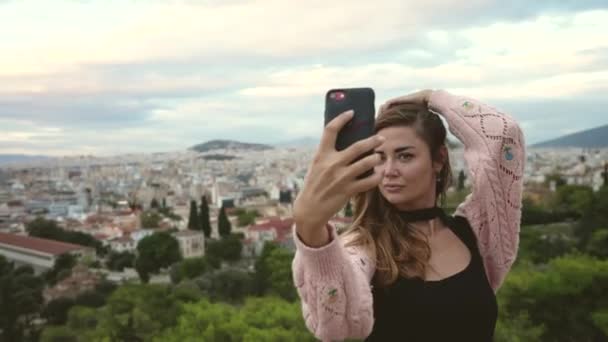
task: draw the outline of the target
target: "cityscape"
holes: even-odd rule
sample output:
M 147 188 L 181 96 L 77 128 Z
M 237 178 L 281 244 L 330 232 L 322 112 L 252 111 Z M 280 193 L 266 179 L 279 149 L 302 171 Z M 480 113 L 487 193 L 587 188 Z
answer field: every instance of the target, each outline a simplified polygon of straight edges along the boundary
M 119 286 L 129 284 L 179 284 L 185 278 L 194 278 L 206 272 L 213 263 L 217 269 L 239 270 L 254 277 L 267 245 L 277 246 L 290 255 L 294 254 L 292 204 L 303 184 L 307 169 L 315 150 L 313 146 L 285 147 L 235 144 L 223 141 L 206 143 L 201 150 L 194 149 L 173 153 L 134 154 L 105 157 L 84 156 L 53 158 L 42 161 L 17 162 L 5 164 L 0 170 L 0 254 L 15 266 L 31 267 L 33 274 L 49 280 L 42 290 L 42 306 L 67 300 L 75 303 L 104 283 Z M 596 193 L 608 180 L 608 148 L 527 148 L 524 197 L 532 200 L 545 198 L 561 184 L 587 187 Z M 455 144 L 449 149 L 454 179 L 462 178 L 448 190 L 448 197 L 461 199 L 471 188 L 466 172 L 462 145 Z M 179 257 L 160 256 L 164 259 L 146 269 L 144 243 L 164 233 L 179 249 Z M 352 220 L 352 209 L 346 208 L 329 222 L 339 228 L 346 228 Z M 33 319 L 35 327 L 57 319 L 45 314 Z M 189 261 L 192 265 L 189 277 L 183 274 Z M 230 226 L 227 233 L 222 220 L 222 215 Z M 290 256 L 284 259 L 284 267 L 289 267 Z M 282 279 L 290 287 L 291 277 Z M 80 238 L 69 238 L 70 234 L 79 234 Z M 208 221 L 207 233 L 202 220 Z M 62 232 L 58 235 L 51 234 L 50 230 Z
M 210 150 L 203 153 L 192 150 L 175 153 L 135 154 L 100 158 L 89 156 L 55 158 L 44 162 L 34 162 L 30 165 L 10 164 L 0 169 L 0 232 L 6 234 L 27 235 L 27 223 L 39 217 L 55 221 L 62 230 L 86 233 L 114 252 L 134 252 L 139 241 L 156 231 L 170 231 L 180 239 L 180 248 L 185 258 L 205 256 L 204 242 L 196 244 L 199 250 L 187 251 L 193 239 L 205 239 L 204 233 L 189 225 L 191 201 L 196 201 L 199 206 L 203 196 L 208 202 L 211 231 L 207 239 L 219 239 L 218 220 L 221 207 L 226 210 L 233 232 L 243 234 L 244 254 L 253 257 L 260 254 L 264 241 L 273 241 L 293 251 L 291 206 L 302 184 L 315 147 L 267 147 L 262 150 L 224 148 Z M 557 148 L 532 148 L 527 150 L 528 158 L 525 174 L 526 194 L 532 197 L 540 188 L 555 192 L 555 182 L 549 183 L 551 176 L 560 175 L 567 184 L 585 185 L 596 191 L 604 184 L 608 158 L 608 149 Z M 460 145 L 450 151 L 455 180 L 460 172 L 467 169 L 462 156 L 463 150 Z M 161 214 L 156 221 L 143 219 L 151 211 L 157 212 L 159 208 L 170 208 L 171 215 Z M 256 212 L 256 217 L 244 223 L 240 222 L 237 208 L 242 212 Z M 29 263 L 40 272 L 47 271 L 54 265 L 40 261 Z M 33 255 L 15 256 L 0 248 L 0 252 L 27 264 Z M 343 213 L 335 218 L 338 224 L 347 224 L 350 219 Z M 471 187 L 467 179 L 464 186 Z M 449 192 L 456 191 L 453 185 Z

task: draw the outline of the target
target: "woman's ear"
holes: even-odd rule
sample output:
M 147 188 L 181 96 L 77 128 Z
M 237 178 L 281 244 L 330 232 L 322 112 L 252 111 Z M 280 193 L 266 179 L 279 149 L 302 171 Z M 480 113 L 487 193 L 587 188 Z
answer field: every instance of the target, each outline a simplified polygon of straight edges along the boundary
M 433 163 L 433 168 L 436 174 L 440 172 L 443 168 L 447 159 L 448 153 L 447 147 L 445 145 L 439 146 L 438 157 Z

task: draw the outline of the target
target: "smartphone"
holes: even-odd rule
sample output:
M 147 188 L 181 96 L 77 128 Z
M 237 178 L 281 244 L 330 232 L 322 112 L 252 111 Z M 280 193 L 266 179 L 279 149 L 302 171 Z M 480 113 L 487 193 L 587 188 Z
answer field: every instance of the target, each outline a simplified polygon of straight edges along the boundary
M 325 126 L 337 116 L 342 113 L 349 110 L 354 110 L 353 118 L 348 122 L 338 134 L 335 147 L 339 151 L 344 150 L 354 143 L 360 140 L 366 139 L 374 134 L 375 114 L 375 94 L 372 88 L 347 88 L 343 89 L 332 89 L 327 92 L 325 98 Z M 373 169 L 361 175 L 357 178 L 363 178 L 373 174 Z M 370 150 L 356 159 L 354 162 L 374 152 Z

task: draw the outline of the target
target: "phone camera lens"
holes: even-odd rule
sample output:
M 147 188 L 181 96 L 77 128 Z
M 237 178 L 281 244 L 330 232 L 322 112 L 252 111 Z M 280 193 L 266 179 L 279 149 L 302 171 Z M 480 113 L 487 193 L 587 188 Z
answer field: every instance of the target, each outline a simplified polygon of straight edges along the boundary
M 330 98 L 331 98 L 335 100 L 343 100 L 345 97 L 345 93 L 343 92 L 335 92 L 330 94 Z

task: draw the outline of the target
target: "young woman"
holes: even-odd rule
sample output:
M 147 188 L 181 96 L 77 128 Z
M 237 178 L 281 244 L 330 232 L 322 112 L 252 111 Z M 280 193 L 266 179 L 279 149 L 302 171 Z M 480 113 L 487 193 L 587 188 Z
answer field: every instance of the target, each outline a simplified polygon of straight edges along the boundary
M 373 341 L 492 341 L 498 310 L 495 295 L 515 259 L 518 249 L 525 148 L 523 133 L 512 117 L 472 99 L 452 95 L 445 91 L 425 90 L 388 101 L 380 108 L 375 127 L 376 135 L 339 152 L 334 149 L 337 132 L 352 118 L 352 113 L 344 113 L 326 125 L 320 145 L 306 177 L 305 184 L 294 205 L 294 238 L 297 250 L 293 263 L 294 282 L 302 302 L 303 315 L 307 326 L 322 341 L 362 338 Z M 465 146 L 464 156 L 472 183 L 472 192 L 457 208 L 453 216 L 447 216 L 438 205 L 450 184 L 451 173 L 444 125 L 439 115 L 447 121 L 450 130 Z M 351 227 L 340 236 L 327 221 L 344 207 L 350 197 L 354 197 L 355 218 Z M 358 155 L 373 149 L 375 154 L 353 163 Z M 356 177 L 372 167 L 375 174 L 362 180 Z

